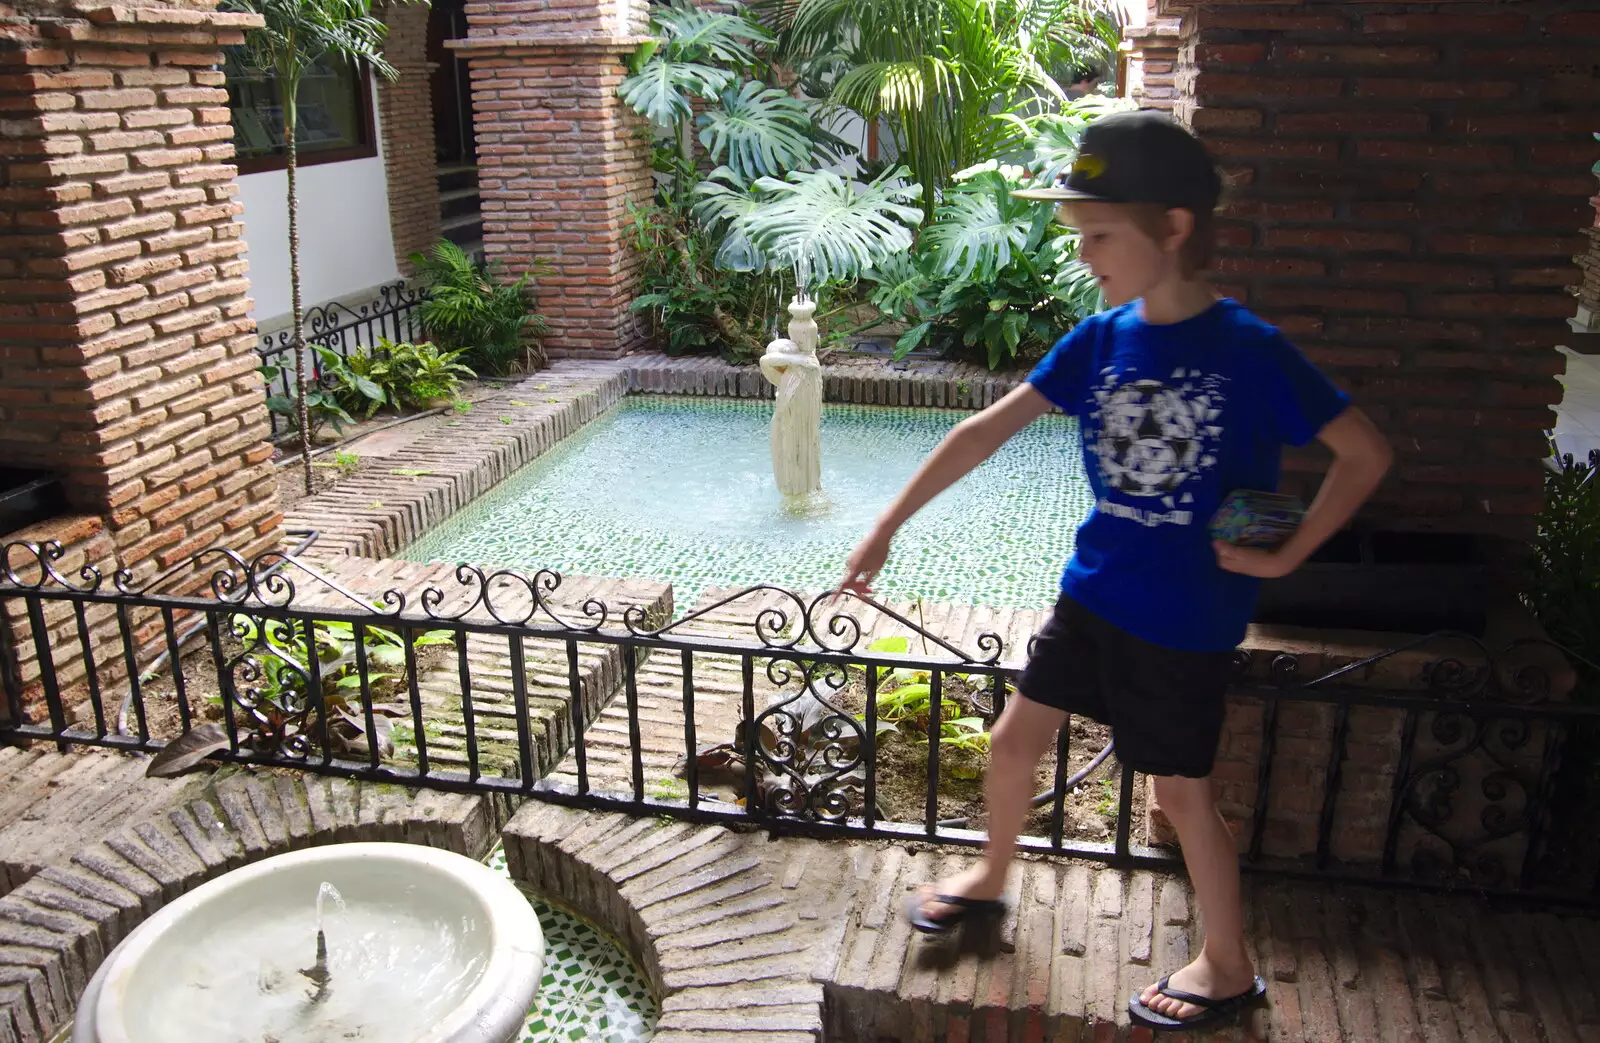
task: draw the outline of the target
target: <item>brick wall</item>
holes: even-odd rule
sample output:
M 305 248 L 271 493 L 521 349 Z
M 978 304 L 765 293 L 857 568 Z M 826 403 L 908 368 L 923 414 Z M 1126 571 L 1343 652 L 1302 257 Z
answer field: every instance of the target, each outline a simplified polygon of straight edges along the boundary
M 104 573 L 125 567 L 138 583 L 204 549 L 222 544 L 250 556 L 275 546 L 281 537 L 264 399 L 255 352 L 229 114 L 219 65 L 221 46 L 240 42 L 251 17 L 192 9 L 98 8 L 88 17 L 12 16 L 0 45 L 0 397 L 0 459 L 62 474 L 74 511 L 93 517 L 93 540 L 110 540 L 109 560 L 98 541 L 91 556 Z M 80 519 L 28 531 L 31 539 L 77 533 Z
M 440 238 L 440 210 L 429 63 L 425 60 L 429 10 L 425 4 L 386 4 L 379 10 L 388 28 L 384 53 L 399 74 L 397 81 L 378 80 L 382 148 L 388 192 L 391 230 L 397 264 L 402 273 L 411 274 L 410 253 L 428 250 Z
M 536 282 L 536 307 L 551 327 L 544 346 L 551 356 L 615 357 L 640 344 L 646 335 L 641 317 L 629 310 L 638 283 L 639 263 L 628 234 L 627 203 L 644 204 L 650 199 L 649 145 L 642 121 L 616 99 L 616 89 L 626 74 L 622 59 L 640 43 L 648 12 L 644 4 L 630 5 L 624 25 L 619 5 L 591 0 L 520 0 L 508 3 L 467 3 L 469 37 L 452 43 L 470 62 L 486 254 L 514 274 L 540 263 L 549 267 Z
M 1571 288 L 1578 299 L 1578 310 L 1573 324 L 1575 329 L 1588 332 L 1592 336 L 1580 338 L 1580 350 L 1591 351 L 1600 350 L 1600 346 L 1591 346 L 1586 342 L 1595 339 L 1593 334 L 1600 334 L 1600 194 L 1590 200 L 1595 209 L 1594 223 L 1583 230 L 1588 245 L 1586 250 L 1573 258 L 1581 273 L 1581 281 Z
M 1554 0 L 1523 3 L 1196 5 L 1186 12 L 1177 113 L 1192 124 L 1224 165 L 1231 188 L 1220 230 L 1219 284 L 1280 326 L 1349 390 L 1389 435 L 1399 455 L 1396 470 L 1369 512 L 1400 527 L 1528 537 L 1541 502 L 1541 461 L 1564 360 L 1553 348 L 1565 340 L 1574 305 L 1568 292 L 1594 181 L 1587 171 L 1600 152 L 1590 133 L 1600 125 L 1600 13 L 1579 13 Z M 1291 458 L 1290 485 L 1308 490 L 1322 465 L 1314 453 Z

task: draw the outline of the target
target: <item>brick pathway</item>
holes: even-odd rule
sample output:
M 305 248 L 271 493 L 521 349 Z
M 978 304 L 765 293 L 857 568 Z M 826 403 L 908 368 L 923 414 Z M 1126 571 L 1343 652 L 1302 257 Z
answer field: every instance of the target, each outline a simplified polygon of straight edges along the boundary
M 480 771 L 485 775 L 518 776 L 520 765 L 510 638 L 472 633 L 467 644 L 473 722 Z M 467 611 L 477 587 L 458 582 L 453 564 L 426 565 L 391 559 L 376 561 L 350 556 L 330 556 L 309 565 L 321 576 L 373 604 L 381 604 L 385 590 L 399 590 L 408 596 L 407 618 L 423 619 L 419 598 L 430 586 L 445 593 L 435 612 L 446 617 L 466 612 L 465 619 L 482 624 L 495 621 L 481 606 Z M 534 774 L 543 778 L 572 747 L 568 648 L 565 641 L 522 637 L 523 676 Z M 467 732 L 458 657 L 452 653 L 422 671 L 417 683 L 431 768 L 464 772 L 468 769 Z M 615 615 L 637 608 L 653 619 L 664 619 L 671 610 L 671 587 L 658 582 L 564 577 L 560 588 L 545 595 L 545 603 L 561 617 L 581 623 L 584 603 L 592 599 L 604 602 Z M 623 653 L 617 645 L 581 643 L 576 646 L 578 679 L 584 697 L 586 720 L 593 720 L 621 683 Z M 296 606 L 304 610 L 352 608 L 348 598 L 311 577 L 288 570 L 296 585 Z M 531 613 L 532 597 L 523 586 L 496 586 L 493 603 L 503 619 L 522 619 Z M 397 761 L 414 766 L 417 755 L 413 716 L 397 719 Z M 552 624 L 543 614 L 533 621 Z
M 1191 893 L 1184 878 L 1061 859 L 1028 857 L 1011 882 L 1012 914 L 989 936 L 954 943 L 915 936 L 899 913 L 908 890 L 971 864 L 972 851 L 922 846 L 748 839 L 709 826 L 688 850 L 726 849 L 727 875 L 654 854 L 642 868 L 631 857 L 689 834 L 691 828 L 585 824 L 583 813 L 528 807 L 509 832 L 555 844 L 571 859 L 626 836 L 627 850 L 597 863 L 629 897 L 628 881 L 648 869 L 652 901 L 671 899 L 701 911 L 696 923 L 717 922 L 717 909 L 728 913 L 720 937 L 728 950 L 703 954 L 720 990 L 668 1000 L 668 1010 L 699 1011 L 698 1019 L 665 1020 L 662 1042 L 723 1039 L 787 1043 L 810 1031 L 811 1013 L 798 1011 L 738 1030 L 723 1012 L 751 994 L 794 987 L 802 964 L 826 987 L 828 1038 L 844 1040 L 1139 1040 L 1124 1011 L 1128 995 L 1185 962 L 1200 942 Z M 1306 884 L 1259 876 L 1247 878 L 1249 928 L 1261 974 L 1271 982 L 1271 1005 L 1247 1023 L 1193 1039 L 1299 1041 L 1600 1041 L 1600 1019 L 1591 982 L 1600 980 L 1600 924 L 1592 919 L 1493 910 L 1469 898 Z M 639 667 L 637 704 L 647 796 L 683 796 L 661 791 L 685 751 L 682 670 L 677 657 L 657 653 Z M 729 739 L 740 712 L 742 682 L 737 658 L 695 657 L 696 736 L 701 743 Z M 632 784 L 627 706 L 619 695 L 590 730 L 586 747 L 591 786 L 625 793 Z M 1009 648 L 1020 648 L 1040 620 L 1035 612 L 922 606 L 926 626 L 968 649 L 984 629 L 1001 632 Z M 791 603 L 768 593 L 710 612 L 683 629 L 690 634 L 748 639 L 756 613 Z M 740 943 L 756 910 L 768 916 L 762 936 L 774 959 Z M 858 614 L 871 637 L 904 628 L 865 609 Z M 580 887 L 548 862 L 530 878 Z M 589 882 L 596 917 L 617 905 Z M 758 665 L 756 692 L 759 707 L 773 690 Z M 803 895 L 786 895 L 783 880 L 812 888 Z M 663 969 L 656 980 L 670 991 L 679 979 Z M 556 775 L 574 782 L 570 756 Z M 915 619 L 915 606 L 890 606 Z M 612 927 L 627 934 L 627 916 Z
M 899 908 L 911 887 L 968 865 L 972 854 L 885 843 L 837 843 L 733 833 L 726 829 L 528 804 L 505 828 L 513 874 L 627 937 L 665 998 L 658 1043 L 797 1043 L 821 1038 L 843 1041 L 1051 1041 L 1055 1043 L 1151 1039 L 1128 1023 L 1126 997 L 1187 960 L 1198 941 L 1191 891 L 1182 878 L 1056 859 L 1027 858 L 1012 879 L 1010 916 L 977 938 L 924 939 L 906 925 Z M 1269 1003 L 1246 1020 L 1209 1033 L 1168 1036 L 1175 1042 L 1231 1041 L 1587 1043 L 1600 1037 L 1593 982 L 1600 971 L 1600 921 L 1490 909 L 1470 899 L 1248 878 L 1248 924 L 1259 972 L 1269 980 Z M 821 986 L 821 1009 L 809 991 Z
M 22 884 L 48 865 L 68 858 L 79 849 L 127 822 L 131 815 L 145 816 L 184 800 L 192 780 L 143 779 L 148 760 L 80 748 L 63 754 L 42 743 L 28 750 L 0 746 L 0 897 Z

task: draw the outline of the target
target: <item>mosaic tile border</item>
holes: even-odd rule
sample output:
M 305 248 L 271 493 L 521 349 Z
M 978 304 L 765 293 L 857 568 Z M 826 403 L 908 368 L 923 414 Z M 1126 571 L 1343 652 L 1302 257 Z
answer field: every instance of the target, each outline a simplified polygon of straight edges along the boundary
M 623 946 L 602 929 L 573 912 L 523 888 L 538 916 L 545 936 L 546 958 L 540 993 L 517 1043 L 642 1043 L 652 1037 L 661 1009 L 643 973 L 628 957 Z M 485 863 L 509 879 L 510 873 L 503 847 L 497 845 Z

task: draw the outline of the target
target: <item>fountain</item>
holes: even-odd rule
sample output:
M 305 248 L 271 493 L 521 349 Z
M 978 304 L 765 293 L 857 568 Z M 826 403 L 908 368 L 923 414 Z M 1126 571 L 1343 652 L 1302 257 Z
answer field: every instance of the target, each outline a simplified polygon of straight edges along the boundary
M 802 500 L 820 492 L 820 425 L 822 406 L 822 379 L 817 355 L 818 327 L 813 319 L 816 303 L 806 294 L 803 271 L 797 280 L 796 295 L 787 307 L 791 317 L 788 327 L 788 337 L 771 340 L 759 363 L 764 375 L 776 388 L 776 400 L 770 431 L 770 446 L 774 474 L 779 491 L 789 500 Z
M 514 884 L 471 858 L 408 844 L 354 843 L 305 850 L 270 858 L 226 874 L 176 899 L 128 935 L 92 977 L 79 1006 L 72 1037 L 78 1043 L 317 1043 L 332 1040 L 381 1040 L 387 1043 L 505 1043 L 518 1037 L 539 987 L 545 947 L 536 915 Z

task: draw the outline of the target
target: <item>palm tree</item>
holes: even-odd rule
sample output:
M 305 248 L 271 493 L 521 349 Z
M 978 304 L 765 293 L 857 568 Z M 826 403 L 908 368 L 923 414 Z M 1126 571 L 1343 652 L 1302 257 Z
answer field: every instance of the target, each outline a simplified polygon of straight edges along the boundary
M 924 189 L 922 204 L 929 219 L 955 173 L 986 160 L 1007 158 L 1025 146 L 1033 120 L 1051 113 L 1066 100 L 1060 77 L 1108 63 L 1117 45 L 1118 29 L 1112 7 L 1103 0 L 770 0 L 764 7 L 779 28 L 780 60 L 796 65 L 807 83 L 872 123 L 886 123 L 898 157 Z
M 287 163 L 289 239 L 292 312 L 292 348 L 295 360 L 298 424 L 306 493 L 313 492 L 306 374 L 309 361 L 305 348 L 299 262 L 297 179 L 297 99 L 302 78 L 312 66 L 326 56 L 362 64 L 390 81 L 399 75 L 380 53 L 388 28 L 373 12 L 371 0 L 223 0 L 223 10 L 261 15 L 266 24 L 246 33 L 245 53 L 250 65 L 274 74 L 282 103 Z

